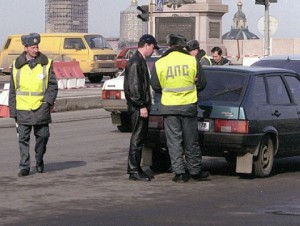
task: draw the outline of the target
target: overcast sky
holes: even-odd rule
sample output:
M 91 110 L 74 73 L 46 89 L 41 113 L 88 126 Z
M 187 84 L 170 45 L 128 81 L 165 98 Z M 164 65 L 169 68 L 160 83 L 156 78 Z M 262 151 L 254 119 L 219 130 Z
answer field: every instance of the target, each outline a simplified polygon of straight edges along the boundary
M 1 30 L 0 37 L 0 45 L 2 46 L 8 34 L 36 32 L 44 32 L 45 28 L 45 0 L 1 0 L 0 15 L 0 26 Z M 130 4 L 131 0 L 89 0 L 89 32 L 101 34 L 107 37 L 118 37 L 120 32 L 120 11 L 125 10 Z M 270 7 L 270 15 L 278 20 L 278 29 L 273 37 L 278 38 L 300 38 L 300 27 L 298 24 L 298 18 L 300 10 L 300 0 L 278 0 L 278 3 L 272 3 Z M 260 5 L 255 5 L 255 0 L 243 0 L 243 11 L 246 16 L 249 30 L 260 37 L 262 37 L 257 28 L 258 21 L 264 14 L 264 6 Z M 223 4 L 229 5 L 229 12 L 223 16 L 223 34 L 229 31 L 232 24 L 233 15 L 237 12 L 237 0 L 222 0 Z M 150 0 L 139 0 L 139 5 L 148 4 Z

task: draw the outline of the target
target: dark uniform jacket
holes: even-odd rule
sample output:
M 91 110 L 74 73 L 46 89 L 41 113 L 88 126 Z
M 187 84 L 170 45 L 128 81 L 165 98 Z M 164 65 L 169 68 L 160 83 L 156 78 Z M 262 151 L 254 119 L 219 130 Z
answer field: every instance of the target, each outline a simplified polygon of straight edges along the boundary
M 222 57 L 220 61 L 218 63 L 216 62 L 212 59 L 212 65 L 231 65 L 231 61 L 230 61 L 227 59 L 223 57 Z
M 147 65 L 145 59 L 139 51 L 136 51 L 135 53 L 128 62 L 125 68 L 124 90 L 129 112 L 145 107 L 149 110 L 151 109 L 151 98 L 149 78 L 149 73 Z
M 207 66 L 211 66 L 212 65 L 210 61 L 205 57 L 204 57 L 206 54 L 206 52 L 202 49 L 201 48 L 196 56 L 196 59 L 200 62 L 202 66 L 207 65 Z
M 52 69 L 52 65 L 51 65 L 48 76 L 48 86 L 44 95 L 43 103 L 39 109 L 31 111 L 19 110 L 16 109 L 16 92 L 14 83 L 13 78 L 13 72 L 12 72 L 10 84 L 9 96 L 9 100 L 10 118 L 16 118 L 18 124 L 33 125 L 38 125 L 47 124 L 51 122 L 50 108 L 53 105 L 58 93 L 58 87 L 56 79 Z M 27 64 L 26 55 L 25 51 L 15 60 L 15 67 L 18 69 L 22 68 L 23 66 Z M 39 53 L 35 60 L 36 64 L 47 65 L 48 63 L 48 59 L 43 53 Z
M 160 105 L 160 110 L 161 114 L 168 115 L 178 115 L 189 116 L 193 116 L 193 117 L 197 115 L 197 103 L 193 103 L 193 104 L 182 105 L 170 106 L 166 106 Z M 197 81 L 195 81 L 198 92 L 204 89 L 206 85 L 206 78 L 202 67 L 200 63 L 201 62 L 197 62 Z M 157 74 L 155 64 L 151 72 L 151 85 L 154 91 L 158 93 L 162 93 L 162 88 L 159 81 Z M 168 57 L 168 54 L 174 51 L 177 51 L 185 54 L 190 55 L 188 52 L 181 47 L 172 47 L 164 53 L 161 57 Z

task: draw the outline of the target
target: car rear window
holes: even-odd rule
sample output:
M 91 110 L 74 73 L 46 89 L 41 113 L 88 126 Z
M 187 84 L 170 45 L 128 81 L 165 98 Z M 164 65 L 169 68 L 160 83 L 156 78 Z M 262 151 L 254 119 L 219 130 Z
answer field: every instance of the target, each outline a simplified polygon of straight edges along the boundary
M 221 71 L 214 71 L 207 70 L 205 73 L 207 81 L 207 85 L 204 90 L 200 94 L 200 100 L 205 101 L 213 101 L 234 102 L 238 102 L 240 101 L 247 77 L 248 75 L 235 72 Z

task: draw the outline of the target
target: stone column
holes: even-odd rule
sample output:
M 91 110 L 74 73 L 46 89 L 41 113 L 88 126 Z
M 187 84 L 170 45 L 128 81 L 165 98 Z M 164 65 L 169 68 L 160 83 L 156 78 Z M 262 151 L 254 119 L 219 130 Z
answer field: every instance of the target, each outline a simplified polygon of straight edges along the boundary
M 174 10 L 173 8 L 169 8 L 164 4 L 163 12 L 159 12 L 155 10 L 155 5 L 152 6 L 153 18 L 152 18 L 154 22 L 153 27 L 154 36 L 156 37 L 160 45 L 166 44 L 165 38 L 168 33 L 180 34 L 184 35 L 188 39 L 197 39 L 200 43 L 200 48 L 204 49 L 209 55 L 211 49 L 215 46 L 219 46 L 225 51 L 224 47 L 222 43 L 222 16 L 228 12 L 228 6 L 223 4 L 222 5 L 222 0 L 197 0 L 195 4 L 188 4 Z

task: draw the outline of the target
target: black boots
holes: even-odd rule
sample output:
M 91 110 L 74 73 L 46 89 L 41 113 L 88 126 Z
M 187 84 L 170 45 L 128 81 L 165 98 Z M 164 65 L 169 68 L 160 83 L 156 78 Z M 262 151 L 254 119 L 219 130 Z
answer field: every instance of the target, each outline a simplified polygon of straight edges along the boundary
M 151 176 L 142 171 L 141 172 L 137 172 L 131 173 L 129 174 L 129 178 L 130 180 L 141 181 L 151 181 L 151 178 L 153 178 L 153 176 Z
M 18 174 L 19 178 L 20 177 L 28 176 L 30 171 L 26 169 L 21 169 L 19 173 Z

